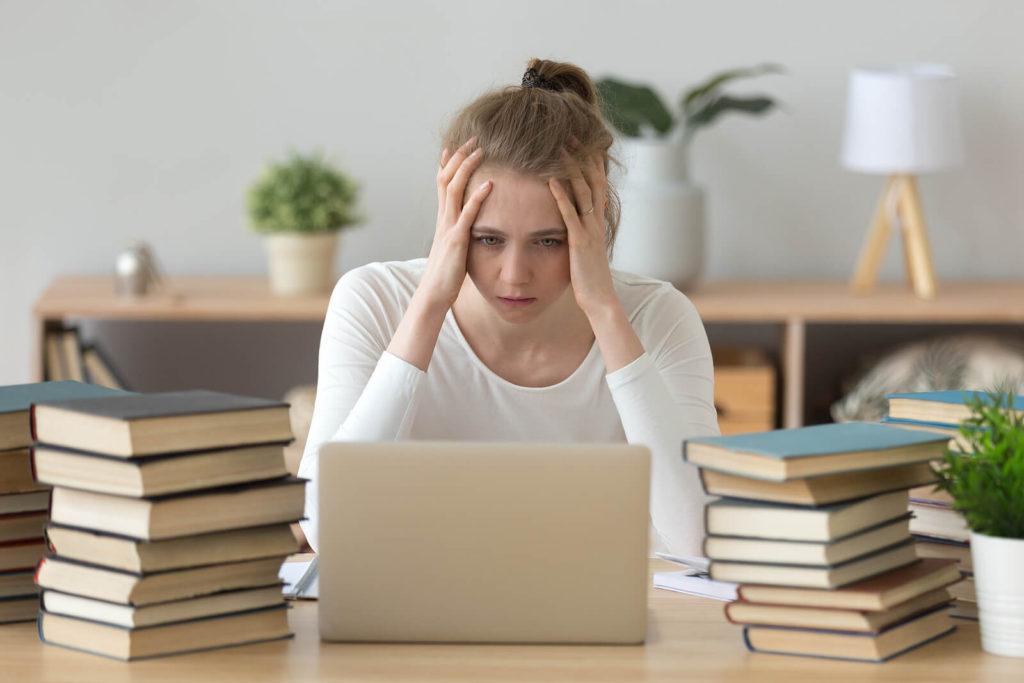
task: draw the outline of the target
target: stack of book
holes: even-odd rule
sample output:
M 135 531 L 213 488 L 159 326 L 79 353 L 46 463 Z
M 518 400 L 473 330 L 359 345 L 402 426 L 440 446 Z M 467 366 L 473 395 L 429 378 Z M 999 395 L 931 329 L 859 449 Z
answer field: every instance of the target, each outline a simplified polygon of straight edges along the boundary
M 911 532 L 917 540 L 917 551 L 921 557 L 953 558 L 968 578 L 950 589 L 956 599 L 953 610 L 953 616 L 977 619 L 977 603 L 969 543 L 970 534 L 965 518 L 952 507 L 952 497 L 930 485 L 913 488 L 910 493 L 910 509 L 915 513 L 911 525 Z M 889 410 L 882 423 L 947 436 L 950 450 L 969 454 L 970 444 L 960 432 L 960 423 L 971 415 L 967 400 L 977 397 L 988 400 L 986 395 L 979 391 L 944 391 L 888 394 Z M 1017 396 L 1014 404 L 1024 410 L 1024 396 Z
M 938 435 L 872 423 L 852 422 L 733 436 L 694 439 L 684 442 L 684 459 L 698 466 L 706 493 L 723 497 L 706 505 L 704 554 L 710 559 L 710 578 L 738 583 L 740 602 L 728 606 L 727 617 L 745 625 L 744 638 L 750 650 L 874 661 L 882 661 L 952 631 L 947 606 L 951 599 L 945 587 L 961 579 L 953 560 L 919 560 L 909 529 L 908 490 L 936 480 L 929 463 L 941 454 L 948 439 Z
M 37 480 L 52 485 L 51 520 L 46 531 L 52 553 L 40 561 L 35 578 L 43 593 L 38 628 L 42 641 L 121 659 L 131 659 L 275 639 L 291 636 L 278 573 L 284 558 L 299 548 L 289 525 L 302 517 L 305 481 L 287 475 L 282 449 L 292 439 L 286 403 L 205 391 L 188 391 L 33 404 L 32 417 L 36 442 L 32 456 Z
M 32 403 L 39 400 L 109 395 L 121 393 L 72 381 L 0 386 L 0 623 L 35 620 L 38 610 L 38 596 L 32 573 L 45 551 L 44 527 L 47 521 L 50 495 L 49 487 L 34 480 L 30 460 L 31 436 L 29 410 Z

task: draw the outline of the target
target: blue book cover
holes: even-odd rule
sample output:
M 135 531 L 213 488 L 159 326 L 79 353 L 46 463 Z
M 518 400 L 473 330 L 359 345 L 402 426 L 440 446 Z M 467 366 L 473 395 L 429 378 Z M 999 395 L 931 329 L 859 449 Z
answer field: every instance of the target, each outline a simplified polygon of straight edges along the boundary
M 749 453 L 779 460 L 865 451 L 878 451 L 930 443 L 946 443 L 950 438 L 946 435 L 900 428 L 873 422 L 847 422 L 778 430 L 760 433 L 690 439 L 684 442 L 684 448 L 690 444 L 702 444 L 737 452 Z
M 28 411 L 31 404 L 49 401 L 92 398 L 125 395 L 131 393 L 116 389 L 74 381 L 52 381 L 36 383 L 4 386 L 0 386 L 0 414 Z
M 940 422 L 917 420 L 906 418 L 894 418 L 886 416 L 879 421 L 884 424 L 890 424 L 898 427 L 900 424 L 913 425 L 917 425 L 933 427 L 945 429 L 958 430 L 960 425 L 953 423 Z
M 992 400 L 987 392 L 970 390 L 946 390 L 944 391 L 916 392 L 903 392 L 887 394 L 886 399 L 908 399 L 940 403 L 965 405 L 969 399 L 980 398 L 987 404 L 991 404 Z M 1013 400 L 1014 406 L 1024 407 L 1024 395 L 1016 395 Z

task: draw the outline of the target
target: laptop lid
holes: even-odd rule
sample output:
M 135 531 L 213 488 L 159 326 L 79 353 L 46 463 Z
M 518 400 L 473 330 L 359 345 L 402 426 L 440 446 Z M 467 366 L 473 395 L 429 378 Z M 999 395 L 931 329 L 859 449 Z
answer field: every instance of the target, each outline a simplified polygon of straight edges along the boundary
M 408 441 L 380 443 L 328 443 L 321 447 L 319 463 L 320 594 L 319 626 L 322 639 L 352 641 L 640 643 L 645 639 L 648 554 L 650 451 L 644 446 L 620 444 L 558 444 Z

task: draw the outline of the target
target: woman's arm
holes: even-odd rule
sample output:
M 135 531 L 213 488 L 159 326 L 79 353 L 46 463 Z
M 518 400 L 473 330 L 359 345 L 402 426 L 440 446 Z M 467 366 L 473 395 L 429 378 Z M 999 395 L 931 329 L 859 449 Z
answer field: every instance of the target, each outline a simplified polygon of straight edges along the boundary
M 312 420 L 298 474 L 309 479 L 306 494 L 306 519 L 300 524 L 314 551 L 318 545 L 318 467 L 320 446 L 327 441 L 392 441 L 406 438 L 416 414 L 420 382 L 432 355 L 446 313 L 421 303 L 415 294 L 392 337 L 387 324 L 388 314 L 395 315 L 393 298 L 361 268 L 348 273 L 340 279 L 331 296 L 320 343 L 317 392 Z
M 680 448 L 684 439 L 719 434 L 713 399 L 713 368 L 709 343 L 697 311 L 686 297 L 676 291 L 669 296 L 657 297 L 658 307 L 642 311 L 634 323 L 651 346 L 629 363 L 608 373 L 606 379 L 619 414 L 628 442 L 648 445 L 652 454 L 651 514 L 654 528 L 670 553 L 682 555 L 702 555 L 703 505 L 706 499 L 701 489 L 696 468 L 683 462 Z M 609 348 L 631 349 L 631 337 L 619 324 L 606 327 L 607 344 Z M 628 333 L 640 343 L 631 325 Z
M 437 174 L 438 212 L 434 238 L 421 281 L 392 336 L 387 321 L 397 316 L 395 297 L 387 294 L 390 283 L 380 282 L 375 289 L 360 273 L 373 274 L 365 268 L 352 270 L 340 279 L 331 298 L 320 344 L 317 394 L 311 427 L 298 474 L 309 479 L 306 501 L 306 521 L 301 525 L 312 548 L 318 545 L 317 524 L 319 448 L 324 441 L 386 441 L 406 438 L 416 415 L 418 388 L 428 366 L 446 315 L 465 283 L 470 228 L 493 184 L 488 180 L 468 194 L 465 189 L 471 175 L 484 158 L 474 136 L 451 154 L 444 149 Z

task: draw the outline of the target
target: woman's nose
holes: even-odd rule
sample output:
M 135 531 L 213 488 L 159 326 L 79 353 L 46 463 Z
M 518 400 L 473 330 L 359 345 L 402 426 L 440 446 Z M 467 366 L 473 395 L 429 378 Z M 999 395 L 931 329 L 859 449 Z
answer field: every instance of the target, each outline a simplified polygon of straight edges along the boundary
M 502 271 L 502 279 L 506 282 L 512 284 L 521 284 L 530 281 L 530 270 L 529 257 L 524 251 L 512 248 L 506 250 L 503 256 Z

